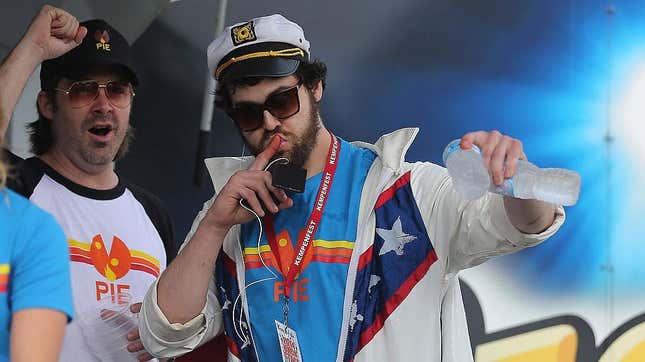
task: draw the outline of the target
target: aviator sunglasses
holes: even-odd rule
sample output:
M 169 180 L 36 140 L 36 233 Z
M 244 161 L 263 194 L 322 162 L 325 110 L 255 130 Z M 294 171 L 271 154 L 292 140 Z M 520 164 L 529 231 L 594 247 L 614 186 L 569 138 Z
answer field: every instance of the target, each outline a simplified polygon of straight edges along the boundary
M 279 120 L 283 120 L 292 116 L 299 112 L 300 108 L 298 89 L 301 84 L 300 81 L 297 85 L 276 93 L 269 95 L 263 104 L 259 104 L 247 102 L 242 102 L 226 110 L 226 112 L 237 124 L 242 131 L 247 132 L 253 131 L 261 127 L 264 121 L 263 111 L 267 110 L 271 115 Z
M 88 105 L 97 99 L 100 89 L 104 88 L 108 99 L 112 105 L 118 108 L 125 108 L 130 105 L 132 99 L 135 95 L 131 84 L 127 82 L 112 81 L 101 83 L 96 80 L 84 80 L 72 83 L 68 89 L 53 88 L 57 91 L 63 92 L 68 96 L 70 104 L 72 108 L 80 108 Z

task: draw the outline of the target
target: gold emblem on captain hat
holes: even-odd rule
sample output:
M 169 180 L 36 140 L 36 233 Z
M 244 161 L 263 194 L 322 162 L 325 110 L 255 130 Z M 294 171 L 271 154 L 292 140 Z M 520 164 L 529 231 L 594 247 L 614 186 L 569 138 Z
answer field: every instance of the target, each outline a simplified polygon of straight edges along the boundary
M 238 45 L 256 40 L 257 39 L 255 33 L 254 29 L 253 22 L 250 22 L 231 28 L 231 34 L 234 45 Z

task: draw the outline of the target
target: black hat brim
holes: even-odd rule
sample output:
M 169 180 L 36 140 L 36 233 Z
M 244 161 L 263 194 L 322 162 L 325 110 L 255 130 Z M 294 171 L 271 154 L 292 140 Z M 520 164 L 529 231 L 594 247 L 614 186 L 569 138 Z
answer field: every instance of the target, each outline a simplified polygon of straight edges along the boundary
M 113 62 L 103 59 L 87 59 L 75 63 L 61 62 L 43 63 L 40 74 L 41 84 L 42 89 L 47 89 L 57 86 L 50 83 L 57 80 L 60 76 L 74 80 L 79 80 L 88 73 L 88 71 L 94 67 L 109 67 L 122 73 L 133 86 L 138 86 L 139 82 L 137 75 L 130 66 L 119 62 Z
M 228 67 L 219 78 L 220 81 L 228 81 L 241 78 L 250 77 L 283 77 L 295 73 L 300 63 L 300 59 L 295 59 L 276 57 L 261 57 L 263 58 L 249 59 L 233 64 Z

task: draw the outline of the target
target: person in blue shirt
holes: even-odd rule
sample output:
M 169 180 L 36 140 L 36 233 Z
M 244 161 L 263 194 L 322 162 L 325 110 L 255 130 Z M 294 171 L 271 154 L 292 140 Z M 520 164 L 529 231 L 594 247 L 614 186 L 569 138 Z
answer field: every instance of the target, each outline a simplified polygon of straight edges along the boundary
M 66 324 L 72 319 L 73 314 L 67 242 L 62 230 L 53 217 L 24 198 L 5 187 L 8 171 L 4 161 L 0 161 L 0 232 L 2 236 L 0 243 L 0 362 L 6 361 L 21 362 L 57 361 L 61 348 Z M 32 51 L 42 52 L 43 57 L 54 57 L 73 48 L 84 35 L 75 18 L 61 10 L 46 5 L 37 15 L 20 43 L 7 58 L 20 59 L 20 53 Z M 0 67 L 0 128 L 4 131 L 22 88 L 5 85 L 13 85 L 16 77 L 29 72 L 20 72 L 31 65 L 23 63 L 6 61 Z
M 2 235 L 2 241 L 0 245 L 0 361 L 56 361 L 60 350 L 67 321 L 71 320 L 73 312 L 68 257 L 65 237 L 60 227 L 50 215 L 4 186 L 0 192 L 0 228 Z

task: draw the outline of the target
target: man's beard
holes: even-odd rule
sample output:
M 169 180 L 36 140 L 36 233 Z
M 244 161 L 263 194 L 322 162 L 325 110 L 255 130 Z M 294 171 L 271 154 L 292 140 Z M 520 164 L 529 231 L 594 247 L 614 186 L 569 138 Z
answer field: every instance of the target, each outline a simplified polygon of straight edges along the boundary
M 309 117 L 307 119 L 308 124 L 303 134 L 299 136 L 292 135 L 294 138 L 289 139 L 292 145 L 291 149 L 278 151 L 271 159 L 271 161 L 280 158 L 285 158 L 289 160 L 289 164 L 303 169 L 317 143 L 317 136 L 321 126 L 319 110 L 319 104 L 315 102 L 313 95 L 310 94 L 311 104 L 312 105 Z M 255 156 L 264 150 L 271 140 L 276 134 L 281 133 L 281 126 L 277 126 L 272 132 L 266 132 L 259 143 L 261 148 L 255 147 L 247 143 L 247 145 Z
M 97 166 L 109 164 L 122 158 L 128 151 L 130 145 L 134 139 L 134 128 L 128 124 L 124 136 L 117 135 L 120 131 L 115 122 L 110 122 L 112 125 L 112 132 L 114 132 L 115 143 L 111 145 L 107 143 L 97 143 L 87 146 L 80 143 L 77 145 L 76 150 L 83 160 L 89 164 Z M 84 128 L 88 128 L 101 116 L 89 118 L 85 122 Z M 98 149 L 104 149 L 104 152 L 97 152 Z

